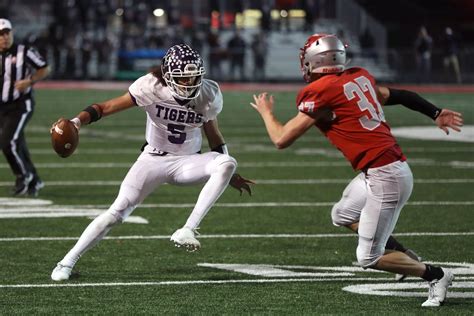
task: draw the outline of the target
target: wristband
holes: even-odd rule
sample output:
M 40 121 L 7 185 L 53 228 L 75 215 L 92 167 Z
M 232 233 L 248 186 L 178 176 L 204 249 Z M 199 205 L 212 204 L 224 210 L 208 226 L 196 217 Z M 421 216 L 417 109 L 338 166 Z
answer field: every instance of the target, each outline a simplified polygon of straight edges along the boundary
M 91 106 L 86 107 L 83 111 L 87 112 L 90 116 L 90 122 L 88 123 L 92 123 L 97 121 L 102 117 L 101 112 L 99 112 L 93 105 L 89 105 Z
M 219 145 L 214 148 L 211 149 L 211 151 L 219 152 L 219 153 L 228 155 L 228 150 L 226 145 L 225 143 L 220 145 Z

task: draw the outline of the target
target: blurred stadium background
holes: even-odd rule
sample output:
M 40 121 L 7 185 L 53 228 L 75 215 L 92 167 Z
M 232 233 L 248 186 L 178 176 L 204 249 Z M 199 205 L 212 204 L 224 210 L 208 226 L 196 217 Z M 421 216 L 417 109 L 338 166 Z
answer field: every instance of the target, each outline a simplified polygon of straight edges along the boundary
M 54 72 L 50 79 L 96 80 L 111 79 L 134 80 L 159 62 L 168 47 L 179 42 L 190 43 L 203 54 L 210 78 L 222 81 L 300 81 L 298 50 L 311 32 L 325 32 L 338 34 L 347 42 L 352 60 L 351 65 L 367 67 L 380 81 L 410 83 L 473 83 L 474 77 L 474 0 L 410 0 L 388 1 L 360 0 L 98 0 L 2 0 L 0 4 L 0 15 L 12 21 L 17 39 L 34 43 L 47 58 Z M 433 41 L 431 66 L 423 72 L 418 71 L 414 44 L 421 26 L 425 26 Z M 460 66 L 461 77 L 456 77 L 452 67 L 445 68 L 446 47 L 445 30 L 450 27 L 457 45 L 456 52 Z M 237 68 L 240 61 L 239 53 L 243 54 L 244 71 L 230 74 L 233 57 Z M 230 42 L 237 30 L 242 40 Z M 254 64 L 263 65 L 262 69 Z

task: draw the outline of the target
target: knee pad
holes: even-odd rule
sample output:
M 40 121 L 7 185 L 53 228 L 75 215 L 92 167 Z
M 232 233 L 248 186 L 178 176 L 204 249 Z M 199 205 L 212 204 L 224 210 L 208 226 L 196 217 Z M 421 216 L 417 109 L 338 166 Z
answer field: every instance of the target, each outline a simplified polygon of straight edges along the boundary
M 109 208 L 106 213 L 110 214 L 118 221 L 114 224 L 118 223 L 122 223 L 133 211 L 136 207 L 136 205 L 131 204 L 129 200 L 127 198 L 119 196 Z
M 235 171 L 237 167 L 237 161 L 232 157 L 228 155 L 222 154 L 215 158 L 216 167 L 215 171 L 223 173 L 232 175 Z
M 331 213 L 331 217 L 333 225 L 338 226 L 342 226 L 347 225 L 343 222 L 345 221 L 342 221 L 340 204 L 338 203 L 336 203 L 332 208 Z
M 373 249 L 370 251 L 368 251 L 359 246 L 358 245 L 356 253 L 357 257 L 357 260 L 360 266 L 365 269 L 373 267 L 383 255 L 384 253 L 384 249 L 381 250 Z

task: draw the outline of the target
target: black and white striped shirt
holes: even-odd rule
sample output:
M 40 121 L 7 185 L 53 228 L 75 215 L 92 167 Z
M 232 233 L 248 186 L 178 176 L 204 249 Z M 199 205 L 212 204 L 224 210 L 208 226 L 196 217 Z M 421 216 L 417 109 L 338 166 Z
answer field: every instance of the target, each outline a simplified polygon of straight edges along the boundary
M 17 100 L 21 97 L 28 97 L 31 95 L 32 87 L 28 87 L 25 91 L 21 93 L 16 89 L 14 85 L 16 81 L 27 79 L 32 75 L 34 69 L 38 69 L 46 67 L 47 63 L 44 58 L 40 55 L 36 49 L 30 46 L 22 44 L 13 44 L 9 49 L 1 53 L 1 59 L 0 70 L 1 74 L 0 81 L 0 105 L 13 102 Z

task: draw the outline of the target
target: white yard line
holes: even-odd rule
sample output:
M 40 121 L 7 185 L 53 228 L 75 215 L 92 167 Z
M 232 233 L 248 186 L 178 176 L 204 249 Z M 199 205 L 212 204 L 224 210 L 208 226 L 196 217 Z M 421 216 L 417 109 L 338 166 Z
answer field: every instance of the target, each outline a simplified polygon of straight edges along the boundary
M 267 168 L 271 167 L 286 168 L 309 168 L 332 167 L 342 167 L 349 168 L 349 163 L 343 160 L 337 161 L 277 161 L 255 162 L 243 162 L 239 163 L 239 168 Z M 69 169 L 76 168 L 88 169 L 93 168 L 105 169 L 116 168 L 130 168 L 134 162 L 134 161 L 120 163 L 114 162 L 76 162 L 54 163 L 39 163 L 35 164 L 37 168 L 46 169 L 52 169 L 65 168 Z M 411 159 L 408 164 L 415 166 L 440 166 L 474 168 L 474 161 L 457 161 L 439 162 L 428 159 Z M 10 169 L 9 165 L 5 163 L 0 163 L 0 169 Z M 134 152 L 138 155 L 138 151 Z M 120 154 L 117 151 L 116 154 Z
M 247 239 L 270 238 L 356 238 L 357 235 L 350 233 L 341 233 L 337 234 L 332 234 L 218 234 L 200 235 L 199 238 L 204 239 Z M 435 237 L 458 236 L 474 236 L 474 232 L 409 232 L 407 233 L 397 233 L 392 235 L 396 236 L 419 237 Z M 0 238 L 0 242 L 34 241 L 60 241 L 77 240 L 78 236 L 76 237 L 8 237 Z M 170 235 L 151 235 L 149 236 L 107 236 L 103 238 L 106 240 L 154 240 L 159 239 L 166 240 L 170 239 Z
M 126 286 L 155 286 L 178 285 L 185 285 L 232 284 L 264 283 L 277 283 L 300 282 L 312 282 L 357 281 L 393 281 L 393 278 L 335 278 L 329 279 L 319 278 L 310 278 L 306 279 L 302 278 L 297 278 L 293 279 L 245 279 L 223 280 L 200 280 L 178 281 L 145 282 L 118 282 L 96 283 L 57 283 L 35 284 L 12 284 L 0 285 L 0 288 L 33 288 L 78 287 L 103 287 Z
M 351 179 L 253 179 L 258 185 L 270 185 L 291 184 L 295 185 L 318 184 L 348 184 Z M 45 186 L 116 186 L 120 185 L 122 181 L 45 181 Z M 413 183 L 428 184 L 459 184 L 474 183 L 474 178 L 437 179 L 433 178 L 434 179 L 415 179 Z M 0 187 L 9 186 L 13 186 L 12 182 L 6 181 L 0 182 Z

